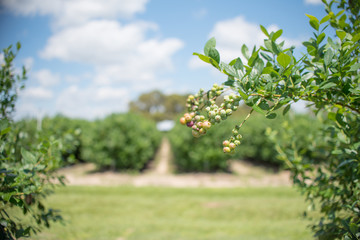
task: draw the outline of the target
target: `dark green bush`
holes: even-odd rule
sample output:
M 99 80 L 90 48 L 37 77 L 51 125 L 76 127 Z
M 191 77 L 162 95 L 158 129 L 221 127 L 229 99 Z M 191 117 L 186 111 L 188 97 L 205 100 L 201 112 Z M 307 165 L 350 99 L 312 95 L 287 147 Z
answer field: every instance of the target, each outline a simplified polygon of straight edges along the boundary
M 139 171 L 143 169 L 149 161 L 153 158 L 161 139 L 161 134 L 156 128 L 155 122 L 153 122 L 139 115 L 131 114 L 112 114 L 104 119 L 95 121 L 89 124 L 83 131 L 83 135 L 82 139 L 84 144 L 83 157 L 86 161 L 94 162 L 99 168 L 108 168 L 116 170 L 132 170 Z
M 227 136 L 229 131 L 231 131 L 232 126 L 225 122 L 224 122 L 222 128 L 210 129 L 207 133 L 208 137 L 194 138 L 191 133 L 191 130 L 187 131 L 183 129 L 185 128 L 178 122 L 173 129 L 169 132 L 169 136 L 174 156 L 174 163 L 178 172 L 207 172 L 228 171 L 229 167 L 227 161 L 229 159 L 229 155 L 225 155 L 222 150 L 222 142 Z
M 60 151 L 59 156 L 62 160 L 62 166 L 72 164 L 81 161 L 81 147 L 82 149 L 81 136 L 82 131 L 81 129 L 87 122 L 84 120 L 71 119 L 60 115 L 53 117 L 45 117 L 39 122 L 35 119 L 24 119 L 17 122 L 16 126 L 19 130 L 18 140 L 28 149 L 36 147 L 40 142 L 46 139 L 56 140 Z
M 241 114 L 237 114 L 231 117 L 226 121 L 221 122 L 219 126 L 211 127 L 206 134 L 208 137 L 193 138 L 190 129 L 186 132 L 181 124 L 177 124 L 173 130 L 169 134 L 175 159 L 174 162 L 179 172 L 205 172 L 228 171 L 228 166 L 227 161 L 229 158 L 253 161 L 258 164 L 262 164 L 271 165 L 275 167 L 282 167 L 284 162 L 277 157 L 277 152 L 274 143 L 267 136 L 267 129 L 271 127 L 272 130 L 279 130 L 278 137 L 286 139 L 287 131 L 280 131 L 282 129 L 291 122 L 293 130 L 297 133 L 296 138 L 301 145 L 311 145 L 312 141 L 309 136 L 320 128 L 320 122 L 314 117 L 307 115 L 294 114 L 284 117 L 278 117 L 278 121 L 271 121 L 259 114 L 253 114 L 249 120 L 244 124 L 239 133 L 243 136 L 242 142 L 236 149 L 235 153 L 230 155 L 223 154 L 222 147 L 222 141 L 228 138 L 234 125 L 241 123 L 246 116 L 243 110 Z M 318 153 L 307 150 L 306 154 L 320 160 L 325 158 Z
M 24 135 L 24 131 L 13 123 L 11 116 L 15 107 L 15 102 L 17 98 L 17 89 L 24 87 L 23 82 L 26 79 L 25 68 L 20 76 L 14 71 L 13 62 L 20 47 L 20 42 L 16 46 L 16 52 L 13 51 L 11 46 L 3 50 L 4 56 L 4 64 L 1 64 L 0 73 L 0 103 L 1 108 L 0 115 L 0 222 L 0 239 L 16 239 L 29 236 L 40 231 L 44 227 L 49 227 L 51 223 L 62 219 L 57 210 L 47 208 L 44 204 L 44 200 L 50 193 L 56 182 L 62 182 L 63 178 L 55 176 L 54 171 L 58 168 L 60 163 L 58 143 L 56 140 L 45 139 L 41 141 L 37 141 L 37 139 L 31 139 L 38 144 L 24 144 L 21 139 Z

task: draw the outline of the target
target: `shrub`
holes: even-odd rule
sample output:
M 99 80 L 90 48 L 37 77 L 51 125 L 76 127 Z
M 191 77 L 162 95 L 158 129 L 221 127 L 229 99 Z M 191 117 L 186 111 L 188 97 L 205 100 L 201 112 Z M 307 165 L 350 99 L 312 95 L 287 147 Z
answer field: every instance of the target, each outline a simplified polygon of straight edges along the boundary
M 16 56 L 11 47 L 4 49 L 4 57 L 5 63 L 1 66 L 0 83 L 0 101 L 1 105 L 0 120 L 0 229 L 0 239 L 15 239 L 28 236 L 41 230 L 42 226 L 49 227 L 51 222 L 61 220 L 61 217 L 56 210 L 46 208 L 43 201 L 46 196 L 51 193 L 51 188 L 54 187 L 54 179 L 62 183 L 62 177 L 57 177 L 53 175 L 53 171 L 59 166 L 60 162 L 58 155 L 59 151 L 56 142 L 47 140 L 42 141 L 34 148 L 29 147 L 25 148 L 19 139 L 22 132 L 14 127 L 10 117 L 15 107 L 15 101 L 17 98 L 17 89 L 22 87 L 23 82 L 26 78 L 24 69 L 22 75 L 15 75 L 12 62 Z M 30 217 L 30 222 L 23 221 L 25 217 Z M 14 214 L 18 210 L 20 217 Z M 18 42 L 17 50 L 21 49 Z
M 34 119 L 24 119 L 15 123 L 16 128 L 20 129 L 18 139 L 24 147 L 28 149 L 36 147 L 40 142 L 46 139 L 50 139 L 58 143 L 59 152 L 62 166 L 73 164 L 81 160 L 82 145 L 81 140 L 82 126 L 85 124 L 86 120 L 71 119 L 60 115 L 53 117 L 44 117 L 41 121 Z
M 155 123 L 138 115 L 132 114 L 113 114 L 102 120 L 97 120 L 90 124 L 87 128 L 83 130 L 83 142 L 84 144 L 83 159 L 93 162 L 100 168 L 108 168 L 116 170 L 133 170 L 138 171 L 142 170 L 153 157 L 160 142 L 161 136 L 156 127 Z
M 292 113 L 290 116 L 279 117 L 278 121 L 270 121 L 260 114 L 254 114 L 249 122 L 243 125 L 241 129 L 242 138 L 241 143 L 233 153 L 229 156 L 223 154 L 222 145 L 221 140 L 226 139 L 230 136 L 234 125 L 241 123 L 246 116 L 243 114 L 236 114 L 216 127 L 209 129 L 206 134 L 207 138 L 195 138 L 188 132 L 183 130 L 182 124 L 177 124 L 173 130 L 169 133 L 173 152 L 175 157 L 174 162 L 179 172 L 205 172 L 228 171 L 229 168 L 227 160 L 230 158 L 234 160 L 239 159 L 255 161 L 260 164 L 271 165 L 275 167 L 283 167 L 284 162 L 277 157 L 277 150 L 272 140 L 267 137 L 267 133 L 270 127 L 274 131 L 279 130 L 277 138 L 285 139 L 288 133 L 285 131 L 279 131 L 290 123 L 294 131 L 298 133 L 295 139 L 299 139 L 303 145 L 312 144 L 312 139 L 304 136 L 310 133 L 315 133 L 320 127 L 320 122 L 317 118 L 306 115 Z M 316 156 L 318 161 L 323 161 L 325 156 Z M 314 153 L 308 151 L 303 153 L 315 157 Z
M 228 132 L 231 128 L 230 124 L 224 123 L 221 128 L 215 129 L 211 129 L 206 133 L 210 136 L 207 138 L 194 138 L 190 132 L 184 131 L 183 127 L 179 124 L 176 124 L 174 128 L 169 133 L 169 138 L 174 156 L 174 163 L 178 172 L 209 172 L 228 171 L 229 167 L 227 161 L 230 157 L 223 154 L 220 139 L 224 139 L 228 134 Z
M 179 120 L 184 124 L 198 126 L 200 122 L 210 122 L 215 125 L 227 119 L 242 101 L 252 108 L 243 122 L 233 128 L 234 134 L 227 139 L 223 150 L 230 153 L 235 151 L 234 145 L 240 145 L 238 136 L 244 124 L 255 111 L 274 121 L 278 121 L 276 110 L 284 107 L 283 111 L 284 115 L 289 111 L 291 104 L 300 100 L 308 101 L 318 116 L 327 118 L 319 132 L 310 136 L 304 135 L 312 144 L 303 144 L 298 136 L 302 132 L 292 129 L 292 122 L 288 121 L 288 126 L 283 126 L 293 135 L 280 137 L 276 136 L 278 131 L 267 130 L 274 142 L 280 159 L 284 161 L 293 174 L 294 184 L 299 185 L 313 206 L 318 206 L 322 215 L 317 224 L 312 227 L 317 238 L 322 239 L 351 239 L 355 240 L 360 238 L 360 153 L 360 91 L 359 87 L 360 71 L 360 6 L 359 1 L 323 1 L 327 15 L 320 20 L 308 14 L 309 24 L 315 31 L 313 37 L 303 43 L 308 52 L 299 60 L 293 54 L 293 48 L 284 48 L 284 42 L 277 41 L 282 34 L 282 30 L 269 33 L 263 26 L 259 26 L 266 37 L 263 45 L 250 51 L 244 44 L 241 48 L 246 64 L 238 57 L 228 64 L 220 61 L 220 55 L 216 48 L 216 41 L 213 37 L 205 44 L 204 54 L 194 53 L 202 60 L 210 64 L 228 77 L 222 86 L 215 85 L 207 92 L 201 89 L 195 96 L 189 95 L 187 102 L 189 115 Z M 230 88 L 234 94 L 228 96 L 219 107 L 215 101 L 223 92 L 224 88 Z M 208 132 L 201 127 L 193 127 L 192 132 L 196 138 Z M 326 38 L 325 28 L 334 29 L 334 36 Z M 332 9 L 336 4 L 341 11 L 334 13 Z M 327 159 L 319 163 L 316 158 Z M 202 114 L 201 109 L 206 109 L 207 114 Z

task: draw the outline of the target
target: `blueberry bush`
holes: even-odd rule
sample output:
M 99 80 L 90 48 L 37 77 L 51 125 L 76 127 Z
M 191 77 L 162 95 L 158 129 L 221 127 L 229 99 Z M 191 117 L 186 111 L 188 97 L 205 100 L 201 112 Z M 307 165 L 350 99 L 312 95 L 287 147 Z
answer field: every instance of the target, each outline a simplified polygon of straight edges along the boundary
M 312 144 L 312 139 L 308 137 L 309 133 L 315 133 L 321 127 L 320 122 L 316 117 L 302 114 L 298 114 L 292 113 L 285 116 L 279 116 L 277 121 L 269 121 L 258 113 L 253 113 L 251 117 L 251 121 L 249 121 L 241 127 L 241 144 L 236 145 L 236 150 L 230 151 L 231 155 L 223 154 L 223 149 L 226 145 L 230 150 L 235 148 L 227 139 L 224 143 L 218 140 L 225 139 L 229 136 L 229 132 L 238 135 L 239 131 L 235 132 L 232 127 L 243 120 L 247 115 L 243 113 L 248 110 L 248 107 L 240 106 L 238 112 L 234 112 L 233 116 L 225 121 L 222 121 L 219 127 L 213 127 L 206 132 L 206 138 L 199 138 L 193 137 L 184 130 L 180 123 L 173 128 L 168 135 L 171 142 L 174 156 L 174 161 L 177 171 L 182 172 L 225 172 L 229 171 L 228 160 L 249 160 L 264 165 L 271 166 L 276 169 L 284 168 L 284 161 L 278 158 L 276 147 L 271 139 L 266 136 L 269 135 L 269 128 L 277 132 L 277 138 L 284 139 L 287 137 L 288 131 L 279 131 L 291 123 L 292 129 L 299 132 L 298 137 L 302 145 Z M 319 162 L 325 159 L 323 155 L 317 155 L 315 159 Z M 315 156 L 311 151 L 303 152 L 303 154 Z M 180 121 L 182 122 L 189 114 L 185 114 Z
M 307 52 L 300 58 L 293 56 L 294 47 L 286 48 L 284 42 L 278 42 L 283 30 L 269 33 L 265 27 L 259 26 L 266 37 L 263 46 L 255 47 L 250 52 L 247 46 L 242 46 L 243 61 L 240 57 L 228 63 L 220 62 L 220 54 L 216 48 L 216 41 L 213 37 L 205 45 L 203 54 L 195 53 L 200 59 L 216 68 L 228 77 L 222 85 L 215 85 L 208 91 L 201 90 L 195 95 L 189 95 L 187 102 L 188 113 L 181 118 L 180 122 L 190 128 L 195 138 L 208 133 L 212 127 L 226 120 L 237 108 L 241 101 L 252 108 L 248 114 L 234 126 L 229 137 L 223 141 L 223 152 L 232 154 L 242 141 L 241 131 L 246 122 L 251 120 L 252 112 L 258 112 L 268 119 L 276 122 L 279 108 L 286 115 L 289 111 L 292 104 L 301 100 L 307 101 L 313 110 L 322 121 L 323 125 L 316 133 L 304 136 L 310 144 L 303 144 L 297 136 L 303 132 L 294 130 L 290 120 L 279 131 L 268 129 L 267 134 L 273 141 L 279 157 L 291 171 L 295 185 L 299 187 L 314 208 L 319 209 L 321 216 L 312 226 L 316 239 L 360 239 L 360 84 L 360 63 L 359 59 L 360 45 L 360 1 L 329 1 L 323 0 L 326 14 L 321 20 L 308 14 L 310 27 L 314 30 L 313 37 L 303 43 Z M 223 103 L 219 105 L 215 100 L 225 92 L 233 92 L 224 97 Z M 326 161 L 318 161 L 319 158 Z
M 59 115 L 53 117 L 45 117 L 42 119 L 23 119 L 15 122 L 14 126 L 18 129 L 20 133 L 18 138 L 21 143 L 21 145 L 28 149 L 35 147 L 42 141 L 45 139 L 50 139 L 57 142 L 59 150 L 59 158 L 61 158 L 61 166 L 64 166 L 76 163 L 83 160 L 81 158 L 82 145 L 81 132 L 82 134 L 82 129 L 88 121 L 79 119 L 72 119 Z
M 17 90 L 23 87 L 24 81 L 26 78 L 25 69 L 20 76 L 15 73 L 13 62 L 20 47 L 19 42 L 14 53 L 12 46 L 3 50 L 4 54 L 4 63 L 1 67 L 0 84 L 1 85 L 0 92 L 1 110 L 0 121 L 0 239 L 17 239 L 21 237 L 26 237 L 41 230 L 44 227 L 49 227 L 51 222 L 62 220 L 61 216 L 58 211 L 44 206 L 44 198 L 51 193 L 57 182 L 63 183 L 63 177 L 54 175 L 54 171 L 59 167 L 60 162 L 58 146 L 56 140 L 45 139 L 33 147 L 29 148 L 21 144 L 20 138 L 22 134 L 20 129 L 15 126 L 11 118 L 11 115 L 15 108 L 15 102 L 18 96 Z
M 82 154 L 82 158 L 95 163 L 99 168 L 126 171 L 139 171 L 145 168 L 146 164 L 154 157 L 156 150 L 160 143 L 161 137 L 161 133 L 158 131 L 154 122 L 140 115 L 132 114 L 112 114 L 104 119 L 100 119 L 89 123 L 87 127 L 83 129 L 82 136 L 83 149 Z

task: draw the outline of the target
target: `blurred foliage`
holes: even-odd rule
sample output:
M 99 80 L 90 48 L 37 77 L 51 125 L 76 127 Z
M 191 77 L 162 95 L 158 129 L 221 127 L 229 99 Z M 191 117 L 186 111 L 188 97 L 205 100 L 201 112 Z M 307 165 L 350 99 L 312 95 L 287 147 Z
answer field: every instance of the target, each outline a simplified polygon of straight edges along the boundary
M 20 129 L 19 138 L 21 145 L 28 149 L 35 147 L 43 140 L 48 139 L 57 142 L 59 150 L 59 157 L 61 160 L 61 166 L 72 164 L 82 161 L 81 156 L 82 144 L 81 139 L 82 127 L 86 124 L 87 120 L 73 119 L 59 115 L 52 117 L 46 117 L 42 119 L 23 119 L 16 122 L 15 126 Z
M 15 74 L 15 70 L 13 64 L 13 62 L 17 54 L 21 47 L 21 44 L 18 42 L 16 45 L 16 52 L 13 51 L 13 46 L 11 45 L 7 48 L 3 49 L 4 62 L 1 67 L 0 74 L 0 103 L 1 101 L 0 110 L 0 119 L 6 118 L 10 118 L 10 115 L 13 111 L 15 107 L 15 103 L 18 96 L 17 91 L 24 88 L 24 83 L 26 79 L 26 70 L 23 66 L 21 74 Z
M 241 128 L 241 132 L 243 139 L 241 143 L 233 154 L 227 155 L 223 153 L 221 140 L 227 139 L 234 125 L 238 124 L 247 116 L 243 113 L 247 107 L 243 107 L 226 121 L 221 122 L 218 127 L 210 128 L 206 134 L 208 137 L 198 138 L 194 138 L 189 131 L 184 131 L 183 126 L 178 122 L 173 130 L 169 132 L 169 137 L 171 142 L 174 155 L 174 162 L 179 172 L 206 172 L 229 171 L 227 159 L 240 160 L 249 160 L 259 164 L 272 166 L 276 168 L 280 168 L 284 167 L 284 162 L 277 157 L 277 150 L 272 140 L 267 137 L 267 133 L 270 127 L 273 130 L 280 130 L 291 123 L 292 129 L 298 133 L 296 136 L 292 136 L 293 139 L 297 139 L 302 146 L 307 146 L 313 144 L 313 140 L 310 136 L 314 134 L 320 129 L 321 125 L 320 121 L 316 117 L 306 114 L 298 114 L 292 113 L 287 116 L 279 117 L 277 121 L 270 121 L 260 114 L 256 114 L 252 115 L 250 120 Z M 319 162 L 326 160 L 323 155 L 308 150 L 301 153 L 307 155 L 315 159 Z M 280 139 L 287 139 L 290 132 L 282 131 L 276 137 Z
M 16 55 L 12 50 L 12 46 L 3 50 L 5 63 L 1 67 L 1 79 L 0 94 L 1 109 L 0 118 L 0 239 L 15 239 L 29 236 L 33 233 L 39 232 L 43 226 L 49 227 L 51 222 L 62 220 L 57 210 L 46 208 L 43 202 L 45 197 L 51 193 L 53 188 L 57 182 L 63 183 L 63 177 L 52 174 L 60 166 L 59 150 L 57 140 L 43 139 L 37 142 L 35 139 L 30 140 L 37 143 L 29 145 L 21 141 L 24 131 L 13 123 L 11 119 L 11 115 L 15 108 L 15 102 L 17 98 L 17 89 L 23 87 L 23 81 L 26 79 L 24 67 L 21 75 L 16 75 L 13 66 L 13 62 Z M 32 221 L 27 222 L 22 220 L 28 215 Z M 15 215 L 16 208 L 22 217 Z M 17 45 L 17 52 L 20 48 L 19 42 Z
M 150 92 L 142 94 L 138 97 L 138 99 L 129 103 L 129 111 L 135 113 L 139 113 L 143 115 L 148 118 L 155 120 L 157 122 L 164 120 L 173 120 L 177 115 L 185 110 L 185 107 L 183 103 L 186 99 L 187 95 L 174 94 L 166 95 L 158 90 L 155 90 Z
M 156 128 L 155 122 L 149 120 L 140 115 L 128 113 L 130 114 L 113 114 L 103 119 L 92 122 L 89 122 L 83 130 L 82 141 L 83 145 L 82 158 L 88 161 L 93 162 L 100 168 L 107 168 L 115 170 L 130 170 L 139 171 L 143 169 L 149 161 L 153 158 L 161 140 L 161 134 Z
M 188 114 L 181 119 L 182 123 L 191 127 L 195 137 L 206 133 L 204 123 L 218 124 L 227 119 L 237 107 L 239 100 L 252 108 L 244 121 L 234 127 L 233 133 L 224 144 L 224 152 L 234 152 L 236 147 L 240 145 L 238 141 L 238 132 L 242 132 L 245 125 L 252 121 L 251 115 L 256 111 L 274 122 L 266 132 L 278 153 L 279 157 L 292 172 L 294 183 L 301 188 L 313 208 L 318 207 L 322 215 L 312 227 L 315 237 L 319 239 L 360 239 L 360 97 L 360 6 L 359 1 L 350 0 L 332 1 L 323 0 L 326 14 L 321 20 L 308 14 L 309 24 L 314 31 L 313 36 L 303 43 L 307 52 L 298 60 L 293 54 L 294 47 L 286 48 L 284 42 L 278 42 L 283 30 L 269 33 L 265 27 L 259 26 L 265 35 L 264 45 L 249 50 L 245 44 L 241 48 L 243 58 L 236 58 L 228 63 L 220 62 L 220 54 L 216 48 L 216 41 L 213 37 L 205 44 L 204 54 L 194 53 L 203 61 L 208 63 L 227 76 L 226 81 L 220 86 L 216 84 L 209 92 L 202 89 L 195 95 L 190 95 L 187 100 Z M 306 100 L 323 123 L 319 131 L 307 133 L 300 128 L 296 128 L 292 119 L 287 120 L 278 130 L 275 123 L 279 121 L 277 110 L 283 108 L 283 115 L 287 114 L 292 104 L 300 100 Z M 219 107 L 215 99 L 230 88 L 235 95 L 229 95 Z M 332 29 L 334 35 L 327 35 L 328 29 Z M 209 114 L 201 115 L 204 108 Z

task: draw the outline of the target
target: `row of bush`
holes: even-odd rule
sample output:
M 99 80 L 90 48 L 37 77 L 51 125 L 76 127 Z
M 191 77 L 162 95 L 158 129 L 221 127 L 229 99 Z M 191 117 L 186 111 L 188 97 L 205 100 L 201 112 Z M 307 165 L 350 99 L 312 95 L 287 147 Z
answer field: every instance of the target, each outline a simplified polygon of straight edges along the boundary
M 161 139 L 161 133 L 157 131 L 155 123 L 137 115 L 133 114 L 114 114 L 100 120 L 90 121 L 76 119 L 72 119 L 62 116 L 56 116 L 52 118 L 46 117 L 42 120 L 30 119 L 26 119 L 16 122 L 16 128 L 18 129 L 17 140 L 21 142 L 21 145 L 29 149 L 36 147 L 43 139 L 56 139 L 58 146 L 58 156 L 61 160 L 63 166 L 85 161 L 94 162 L 100 169 L 134 170 L 138 171 L 143 169 L 146 165 L 153 157 Z
M 95 163 L 100 169 L 127 170 L 141 171 L 154 156 L 161 139 L 161 133 L 157 130 L 154 122 L 135 114 L 114 114 L 102 119 L 91 121 L 72 119 L 63 116 L 47 117 L 40 122 L 34 119 L 21 120 L 16 123 L 18 131 L 17 137 L 21 144 L 29 149 L 35 148 L 45 139 L 56 139 L 58 146 L 58 157 L 62 159 L 62 166 L 85 161 Z M 278 132 L 277 138 L 289 138 L 288 134 L 301 145 L 310 145 L 313 140 L 308 136 L 314 136 L 321 123 L 315 118 L 308 115 L 290 115 L 286 117 L 279 117 L 282 121 L 270 121 L 257 114 L 251 115 L 251 121 L 247 121 L 240 130 L 244 140 L 233 155 L 223 154 L 221 142 L 229 137 L 233 126 L 243 120 L 246 114 L 246 110 L 233 116 L 227 121 L 222 122 L 219 126 L 213 126 L 207 133 L 208 137 L 194 138 L 191 133 L 191 129 L 184 129 L 178 122 L 167 135 L 170 140 L 174 157 L 174 163 L 178 172 L 229 172 L 228 158 L 249 160 L 278 167 L 282 166 L 283 162 L 277 158 L 275 146 L 266 135 L 269 128 Z M 323 156 L 314 156 L 315 151 L 302 152 L 311 158 L 321 160 Z M 291 122 L 292 132 L 282 130 Z
M 315 135 L 321 125 L 320 120 L 307 114 L 292 114 L 285 117 L 279 115 L 280 121 L 270 121 L 263 116 L 255 113 L 251 116 L 251 120 L 247 121 L 242 127 L 240 133 L 243 137 L 240 146 L 237 147 L 234 154 L 224 154 L 223 151 L 222 141 L 231 136 L 234 125 L 239 124 L 243 121 L 246 116 L 245 111 L 239 111 L 243 113 L 232 116 L 228 121 L 221 122 L 219 125 L 212 126 L 208 131 L 204 137 L 194 138 L 191 133 L 191 129 L 186 130 L 180 123 L 176 125 L 169 135 L 173 150 L 175 164 L 179 172 L 204 172 L 229 171 L 228 159 L 239 159 L 252 161 L 257 163 L 279 167 L 283 166 L 283 161 L 279 159 L 276 151 L 276 147 L 268 136 L 271 128 L 272 132 L 278 132 L 277 138 L 281 138 L 285 139 L 290 138 L 298 142 L 298 146 L 311 145 Z M 324 156 L 316 155 L 311 151 L 301 153 L 320 161 L 324 159 Z M 282 131 L 291 122 L 291 131 Z

